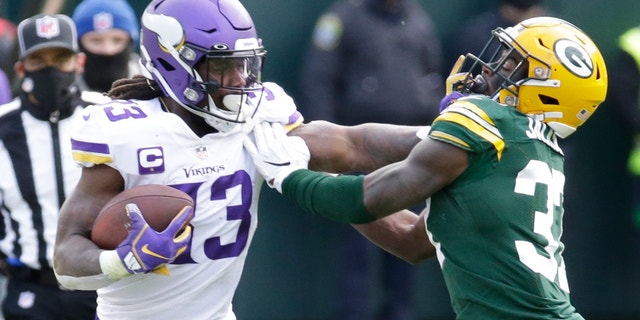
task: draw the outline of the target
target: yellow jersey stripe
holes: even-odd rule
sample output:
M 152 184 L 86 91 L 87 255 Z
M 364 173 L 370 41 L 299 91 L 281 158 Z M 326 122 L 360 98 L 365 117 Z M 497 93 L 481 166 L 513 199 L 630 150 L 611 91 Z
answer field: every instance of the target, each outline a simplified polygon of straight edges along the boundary
M 433 122 L 446 121 L 458 124 L 464 127 L 492 144 L 496 150 L 498 159 L 500 160 L 505 147 L 505 143 L 503 138 L 495 126 L 495 124 L 491 118 L 483 111 L 471 103 L 465 101 L 461 101 L 451 106 Z
M 443 139 L 444 140 L 450 141 L 468 149 L 471 150 L 470 145 L 464 141 L 456 137 L 444 132 L 440 131 L 432 131 L 429 136 L 435 138 Z
M 74 151 L 76 152 L 72 152 L 72 156 L 74 161 L 81 163 L 103 164 L 107 163 L 111 163 L 113 160 L 111 157 L 107 156 L 93 154 Z
M 287 133 L 290 132 L 301 125 L 303 123 L 304 119 L 301 117 L 294 122 L 286 125 L 285 124 L 284 128 Z
M 449 110 L 452 112 L 456 112 L 464 114 L 496 135 L 502 139 L 501 135 L 492 119 L 481 109 L 475 105 L 467 101 L 463 101 L 455 105 Z

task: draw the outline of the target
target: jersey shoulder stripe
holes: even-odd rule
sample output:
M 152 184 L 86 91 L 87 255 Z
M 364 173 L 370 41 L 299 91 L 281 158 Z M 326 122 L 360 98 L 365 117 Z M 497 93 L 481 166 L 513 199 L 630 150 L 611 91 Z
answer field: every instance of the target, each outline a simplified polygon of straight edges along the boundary
M 452 135 L 445 132 L 439 131 L 435 131 L 435 130 L 430 133 L 430 137 L 436 138 L 442 140 L 447 140 L 452 142 L 464 148 L 464 149 L 471 150 L 471 149 L 470 145 L 463 140 L 460 139 Z
M 495 150 L 498 160 L 500 160 L 506 146 L 505 140 L 498 127 L 494 118 L 496 115 L 487 111 L 485 105 L 488 103 L 496 103 L 492 101 L 487 101 L 481 98 L 466 98 L 456 102 L 447 108 L 434 120 L 430 137 L 441 141 L 448 142 L 468 150 L 476 150 L 479 146 L 477 145 L 487 143 Z
M 162 112 L 159 100 L 155 100 L 131 102 L 122 100 L 113 100 L 107 103 L 90 105 L 84 109 L 82 115 L 74 124 L 71 140 L 72 154 L 74 161 L 84 166 L 91 166 L 95 164 L 103 164 L 114 163 L 114 145 L 120 145 L 132 140 L 143 139 L 148 136 L 144 135 L 145 128 L 155 125 L 161 125 L 157 115 Z
M 113 160 L 110 154 L 109 146 L 107 144 L 99 143 L 95 143 L 83 141 L 76 140 L 72 138 L 71 140 L 72 152 L 72 156 L 74 161 L 84 163 L 103 164 L 107 163 L 111 163 Z

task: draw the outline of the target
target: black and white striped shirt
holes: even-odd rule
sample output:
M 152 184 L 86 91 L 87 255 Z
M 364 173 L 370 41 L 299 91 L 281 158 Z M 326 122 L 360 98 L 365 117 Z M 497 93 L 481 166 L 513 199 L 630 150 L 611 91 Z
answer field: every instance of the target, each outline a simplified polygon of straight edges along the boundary
M 21 100 L 17 98 L 7 104 L 0 106 L 0 200 L 2 215 L 0 223 L 0 251 L 9 258 L 34 269 L 51 268 L 59 208 L 70 193 L 79 179 L 81 170 L 72 159 L 70 140 L 72 122 L 81 116 L 80 110 L 87 105 L 105 102 L 107 98 L 96 92 L 83 92 L 72 115 L 54 122 L 37 119 L 21 107 Z

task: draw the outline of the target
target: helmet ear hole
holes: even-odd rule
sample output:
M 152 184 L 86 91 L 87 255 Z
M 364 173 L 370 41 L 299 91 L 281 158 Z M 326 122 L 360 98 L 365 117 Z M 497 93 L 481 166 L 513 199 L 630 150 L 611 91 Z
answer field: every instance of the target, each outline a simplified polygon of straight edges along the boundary
M 603 77 L 601 72 L 601 68 L 599 65 L 596 69 L 597 74 L 596 75 L 596 79 L 602 79 Z M 606 70 L 604 73 L 606 78 Z
M 165 60 L 161 58 L 158 58 L 158 61 L 166 71 L 172 71 L 176 70 L 174 66 Z
M 555 98 L 545 95 L 539 94 L 538 96 L 541 102 L 546 105 L 559 105 L 559 101 Z

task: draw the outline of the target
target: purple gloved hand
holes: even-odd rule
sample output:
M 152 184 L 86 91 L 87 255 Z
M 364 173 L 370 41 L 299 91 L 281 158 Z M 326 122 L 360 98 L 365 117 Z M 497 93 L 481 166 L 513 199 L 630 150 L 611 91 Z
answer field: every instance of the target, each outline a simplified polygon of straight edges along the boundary
M 127 213 L 131 220 L 131 228 L 127 237 L 116 249 L 117 254 L 127 271 L 132 274 L 150 272 L 162 267 L 166 264 L 171 262 L 179 255 L 186 250 L 192 236 L 192 228 L 188 224 L 193 215 L 193 208 L 190 206 L 185 206 L 171 222 L 164 231 L 158 232 L 152 229 L 145 220 L 140 210 L 137 205 L 131 203 L 126 206 Z
M 453 91 L 453 92 L 447 95 L 441 100 L 439 110 L 441 112 L 447 107 L 458 99 L 465 96 L 464 94 L 456 91 Z

